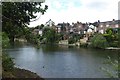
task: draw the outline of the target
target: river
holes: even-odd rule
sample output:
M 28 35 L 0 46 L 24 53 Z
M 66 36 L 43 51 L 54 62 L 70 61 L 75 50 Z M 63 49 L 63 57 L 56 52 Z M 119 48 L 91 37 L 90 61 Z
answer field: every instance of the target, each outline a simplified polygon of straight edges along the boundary
M 100 67 L 107 67 L 107 68 L 112 70 L 108 65 L 104 64 L 103 64 L 106 60 L 108 56 L 110 56 L 112 60 L 117 59 L 118 56 L 117 51 L 93 49 L 79 48 L 75 47 L 71 47 L 60 45 L 40 45 L 40 47 L 38 48 L 30 44 L 24 44 L 20 43 L 22 44 L 17 44 L 6 50 L 7 54 L 9 54 L 13 59 L 14 57 L 15 65 L 16 67 L 23 68 L 31 71 L 36 73 L 42 77 L 45 78 L 107 78 L 110 76 L 107 76 L 105 72 L 100 69 Z

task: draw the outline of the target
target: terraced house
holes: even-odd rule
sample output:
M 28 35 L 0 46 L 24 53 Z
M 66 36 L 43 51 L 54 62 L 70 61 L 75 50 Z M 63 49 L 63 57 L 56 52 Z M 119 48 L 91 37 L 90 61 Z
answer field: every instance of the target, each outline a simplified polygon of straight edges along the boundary
M 113 19 L 112 21 L 100 22 L 97 23 L 99 24 L 97 30 L 100 34 L 101 33 L 104 34 L 108 28 L 113 28 L 114 31 L 117 31 L 118 28 L 120 28 L 120 20 L 117 20 Z

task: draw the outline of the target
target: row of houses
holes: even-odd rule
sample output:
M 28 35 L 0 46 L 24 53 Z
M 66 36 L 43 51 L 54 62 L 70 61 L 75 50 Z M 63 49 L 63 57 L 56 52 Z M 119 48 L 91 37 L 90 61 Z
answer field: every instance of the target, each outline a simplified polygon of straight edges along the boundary
M 118 30 L 116 29 L 120 28 L 120 20 L 116 20 L 114 19 L 110 21 L 101 22 L 98 20 L 97 22 L 91 23 L 83 23 L 78 21 L 75 23 L 69 24 L 71 23 L 66 23 L 62 22 L 64 23 L 58 23 L 56 26 L 55 24 L 51 19 L 47 22 L 46 22 L 45 26 L 51 28 L 55 29 L 57 33 L 61 33 L 65 35 L 68 35 L 73 33 L 74 34 L 82 34 L 86 36 L 90 36 L 92 34 L 97 33 L 95 32 L 104 34 L 108 28 L 113 28 L 114 30 Z M 42 34 L 42 30 L 38 30 L 40 29 L 36 30 L 41 36 Z

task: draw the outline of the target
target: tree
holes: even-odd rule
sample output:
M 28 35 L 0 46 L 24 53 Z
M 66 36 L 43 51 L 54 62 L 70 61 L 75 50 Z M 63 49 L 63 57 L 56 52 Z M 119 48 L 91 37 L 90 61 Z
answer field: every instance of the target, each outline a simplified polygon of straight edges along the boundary
M 42 24 L 37 26 L 36 25 L 35 29 L 43 29 L 44 25 Z
M 103 34 L 103 35 L 106 39 L 111 47 L 118 47 L 118 42 L 119 42 L 118 40 L 119 36 L 118 38 L 119 33 L 118 35 L 119 31 L 119 29 L 115 28 L 114 29 L 110 28 L 109 27 L 106 31 L 106 34 Z
M 44 42 L 49 43 L 54 43 L 56 40 L 56 33 L 54 29 L 50 28 L 44 28 L 43 33 L 43 37 L 47 40 Z
M 35 16 L 35 13 L 40 13 L 44 14 L 45 10 L 46 11 L 48 7 L 49 6 L 45 5 L 45 8 L 41 8 L 41 3 L 43 2 L 2 2 L 2 30 L 7 33 L 10 40 L 11 41 L 13 42 L 15 37 L 19 34 L 25 25 L 29 24 L 30 21 L 31 23 L 31 19 L 36 19 L 37 16 Z
M 95 48 L 106 48 L 108 45 L 106 38 L 102 36 L 104 35 L 101 34 L 97 34 L 93 36 L 90 41 L 91 41 L 91 46 Z

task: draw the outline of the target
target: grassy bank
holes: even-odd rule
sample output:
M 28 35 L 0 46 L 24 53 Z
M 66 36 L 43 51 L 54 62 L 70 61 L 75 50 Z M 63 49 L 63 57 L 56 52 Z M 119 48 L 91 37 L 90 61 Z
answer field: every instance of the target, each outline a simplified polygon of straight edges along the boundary
M 2 74 L 2 78 L 37 78 L 39 80 L 45 80 L 39 76 L 35 73 L 32 72 L 28 70 L 17 68 L 16 67 L 11 71 L 4 71 L 3 69 Z

